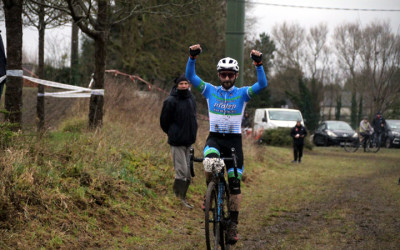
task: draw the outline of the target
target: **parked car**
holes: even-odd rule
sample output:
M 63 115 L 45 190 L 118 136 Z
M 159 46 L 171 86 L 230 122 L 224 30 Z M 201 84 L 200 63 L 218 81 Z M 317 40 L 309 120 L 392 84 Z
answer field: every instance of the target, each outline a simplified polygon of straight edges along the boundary
M 259 108 L 261 109 L 256 109 L 254 117 L 253 128 L 253 135 L 256 140 L 259 140 L 264 130 L 270 129 L 285 128 L 290 128 L 295 126 L 297 120 L 301 120 L 301 124 L 304 125 L 303 119 L 302 115 L 300 111 L 295 109 L 275 108 Z
M 400 146 L 400 120 L 386 120 L 386 123 L 385 132 L 383 135 L 382 141 L 387 149 L 388 148 L 395 146 Z
M 358 140 L 358 133 L 352 129 L 350 125 L 343 121 L 325 121 L 320 123 L 313 136 L 313 143 L 317 146 L 343 145 L 346 141 L 351 140 Z

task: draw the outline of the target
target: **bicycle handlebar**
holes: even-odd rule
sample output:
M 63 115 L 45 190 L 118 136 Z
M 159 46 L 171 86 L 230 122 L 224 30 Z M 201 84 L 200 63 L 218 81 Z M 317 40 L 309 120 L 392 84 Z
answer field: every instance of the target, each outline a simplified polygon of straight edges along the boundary
M 224 161 L 233 161 L 234 165 L 234 174 L 236 178 L 238 177 L 237 168 L 237 158 L 235 148 L 231 148 L 231 157 L 222 157 L 221 159 Z M 193 162 L 203 162 L 204 158 L 198 158 L 194 156 L 194 150 L 192 147 L 190 150 L 190 165 L 192 176 L 193 177 L 194 177 L 194 173 Z

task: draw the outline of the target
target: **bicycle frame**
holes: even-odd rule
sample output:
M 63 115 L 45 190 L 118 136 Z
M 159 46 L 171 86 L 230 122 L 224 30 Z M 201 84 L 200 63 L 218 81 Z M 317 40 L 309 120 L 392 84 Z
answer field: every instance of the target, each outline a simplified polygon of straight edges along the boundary
M 217 187 L 218 189 L 218 201 L 217 218 L 217 222 L 222 222 L 222 218 L 223 216 L 222 212 L 223 212 L 224 190 L 224 185 L 222 181 L 220 180 Z
M 227 208 L 226 206 L 228 217 L 229 215 L 229 198 L 228 184 L 225 178 L 225 172 L 228 169 L 224 169 L 217 173 L 213 173 L 212 181 L 209 183 L 208 190 L 216 190 L 216 202 L 215 206 L 216 210 L 216 215 L 213 219 L 213 221 L 207 221 L 208 216 L 207 212 L 209 208 L 206 203 L 206 222 L 206 238 L 207 248 L 210 249 L 210 239 L 209 224 L 207 223 L 213 222 L 215 227 L 215 224 L 220 225 L 216 227 L 221 229 L 213 232 L 216 239 L 215 241 L 220 245 L 222 249 L 228 249 L 230 245 L 225 245 L 224 236 L 224 231 L 226 230 L 229 219 L 229 217 L 227 218 L 224 211 L 224 202 L 227 201 Z M 231 150 L 231 157 L 226 157 L 222 158 L 224 162 L 229 161 L 233 161 L 235 178 L 238 176 L 237 169 L 237 161 L 234 147 Z M 205 159 L 194 157 L 194 150 L 192 147 L 190 150 L 190 166 L 192 167 L 194 162 L 201 162 Z M 207 191 L 206 197 L 212 197 L 208 195 L 209 191 Z M 209 189 L 214 185 L 213 189 Z M 211 198 L 207 198 L 208 201 Z M 224 197 L 227 195 L 228 197 Z

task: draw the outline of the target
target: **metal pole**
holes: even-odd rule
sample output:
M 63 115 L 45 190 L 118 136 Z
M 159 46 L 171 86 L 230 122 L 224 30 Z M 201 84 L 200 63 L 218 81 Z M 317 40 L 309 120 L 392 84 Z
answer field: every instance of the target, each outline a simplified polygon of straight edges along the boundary
M 226 56 L 232 57 L 238 61 L 240 69 L 237 85 L 241 86 L 243 83 L 243 65 L 244 43 L 244 32 L 245 10 L 245 2 L 242 0 L 228 0 L 227 5 L 227 15 L 226 38 L 226 48 L 225 52 Z

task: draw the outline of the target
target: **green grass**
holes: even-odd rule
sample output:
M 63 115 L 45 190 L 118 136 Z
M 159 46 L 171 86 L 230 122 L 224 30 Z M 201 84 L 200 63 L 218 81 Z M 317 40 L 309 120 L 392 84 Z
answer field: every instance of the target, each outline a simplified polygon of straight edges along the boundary
M 275 224 L 286 223 L 293 221 L 292 229 L 287 232 L 288 236 L 278 236 L 291 241 L 283 243 L 276 243 L 273 248 L 320 248 L 311 241 L 317 242 L 328 248 L 340 248 L 340 243 L 336 242 L 338 235 L 343 239 L 343 233 L 346 233 L 345 240 L 350 242 L 352 238 L 363 237 L 363 241 L 378 247 L 376 239 L 363 236 L 359 226 L 355 220 L 359 212 L 352 207 L 347 207 L 346 202 L 342 201 L 343 197 L 351 202 L 364 204 L 367 208 L 372 205 L 368 202 L 368 199 L 384 202 L 383 208 L 387 210 L 387 205 L 392 210 L 382 215 L 376 213 L 371 215 L 378 223 L 382 231 L 384 223 L 389 223 L 399 210 L 399 187 L 396 183 L 400 175 L 397 163 L 400 157 L 396 149 L 384 149 L 376 154 L 371 154 L 360 152 L 347 154 L 342 148 L 316 148 L 312 151 L 306 151 L 302 164 L 290 164 L 291 156 L 291 149 L 269 147 L 262 151 L 272 160 L 264 159 L 265 165 L 259 162 L 250 160 L 248 166 L 255 173 L 249 173 L 249 179 L 263 180 L 252 185 L 248 185 L 246 203 L 253 203 L 264 208 L 257 211 L 258 216 L 254 218 L 251 214 L 254 205 L 246 205 L 245 210 L 249 210 L 242 230 L 258 233 L 252 228 L 274 227 Z M 296 232 L 303 226 L 297 224 L 296 220 L 306 220 L 307 216 L 322 223 L 326 223 L 330 226 L 316 225 L 320 230 L 313 233 L 307 232 L 309 240 L 300 240 Z M 389 229 L 383 230 L 382 237 L 385 238 L 393 236 L 394 225 Z M 392 237 L 392 242 L 400 242 L 400 236 Z M 351 186 L 346 183 L 350 181 L 361 185 Z M 264 194 L 260 196 L 258 189 L 262 189 Z M 363 193 L 366 187 L 369 193 Z M 257 220 L 260 215 L 263 220 Z M 286 234 L 283 229 L 282 234 Z
M 41 138 L 34 134 L 20 133 L 13 137 L 13 145 L 1 151 L 0 164 L 0 201 L 0 248 L 65 248 L 180 249 L 204 249 L 204 213 L 198 208 L 206 190 L 202 167 L 198 163 L 195 167 L 196 175 L 188 193 L 189 202 L 197 208 L 190 211 L 182 207 L 171 191 L 174 175 L 168 143 L 152 117 L 145 127 L 107 120 L 101 130 L 89 131 L 80 118 L 75 118 L 62 124 L 59 129 L 45 133 Z M 398 149 L 383 149 L 376 154 L 359 152 L 348 153 L 339 147 L 306 149 L 302 164 L 292 164 L 292 149 L 287 147 L 259 146 L 248 140 L 244 140 L 245 162 L 245 173 L 242 186 L 243 200 L 240 214 L 239 233 L 242 240 L 238 242 L 236 249 L 245 249 L 258 238 L 267 240 L 262 247 L 273 249 L 305 249 L 354 247 L 353 241 L 362 243 L 365 248 L 373 248 L 385 241 L 399 243 L 399 237 L 387 223 L 400 213 L 400 194 L 397 182 L 400 175 L 398 164 L 400 157 Z M 360 212 L 373 219 L 378 232 L 376 236 L 369 235 L 368 226 L 357 216 Z M 201 124 L 198 140 L 195 145 L 196 152 L 200 152 L 207 134 L 207 124 Z M 385 205 L 382 211 L 367 200 L 369 199 Z M 358 211 L 345 204 L 357 204 L 363 204 Z M 391 248 L 390 242 L 382 246 Z

